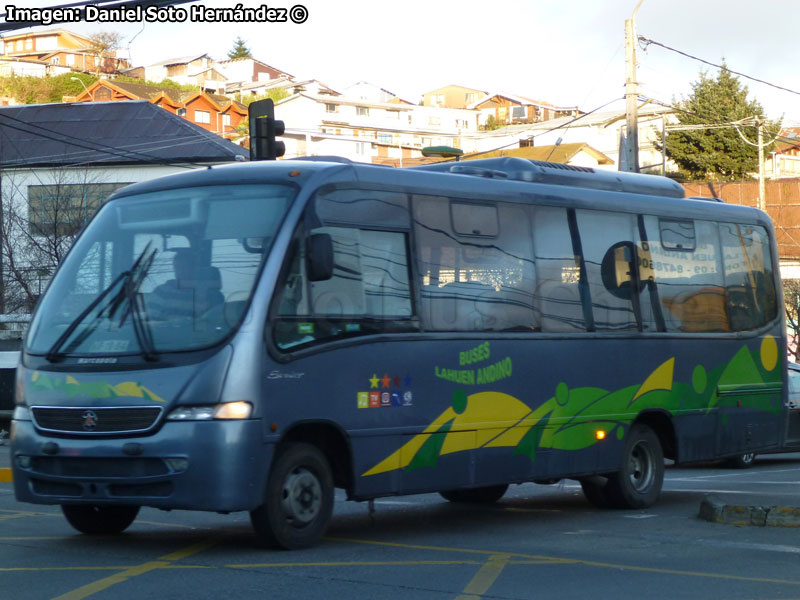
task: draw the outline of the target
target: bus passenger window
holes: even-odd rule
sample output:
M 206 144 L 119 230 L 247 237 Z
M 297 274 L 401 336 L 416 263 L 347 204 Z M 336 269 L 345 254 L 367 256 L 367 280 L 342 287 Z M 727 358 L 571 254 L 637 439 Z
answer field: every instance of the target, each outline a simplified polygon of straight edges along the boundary
M 539 331 L 540 325 L 534 307 L 535 274 L 530 213 L 528 207 L 507 203 L 491 205 L 446 198 L 419 195 L 414 197 L 414 215 L 421 294 L 423 326 L 427 329 L 442 331 Z
M 719 223 L 719 229 L 724 261 L 724 273 L 727 309 L 732 330 L 737 331 L 751 330 L 762 326 L 774 319 L 777 313 L 776 291 L 774 286 L 768 238 L 766 231 L 759 226 L 746 226 L 728 223 Z
M 725 293 L 722 274 L 722 259 L 719 252 L 718 233 L 716 223 L 705 221 L 694 221 L 692 227 L 683 221 L 645 216 L 644 221 L 647 237 L 647 252 L 641 252 L 639 260 L 647 262 L 647 271 L 655 280 L 659 299 L 664 309 L 663 316 L 667 332 L 725 332 L 731 330 L 725 305 Z
M 541 324 L 541 331 L 546 333 L 587 331 L 581 300 L 579 287 L 580 277 L 580 266 L 575 254 L 565 208 L 537 207 L 534 211 L 534 247 L 537 272 L 536 290 L 534 298 L 535 310 Z
M 577 210 L 577 219 L 585 261 L 596 331 L 621 331 L 638 329 L 638 321 L 634 309 L 634 295 L 638 296 L 640 289 L 635 291 L 633 287 L 635 263 L 633 252 L 633 246 L 635 219 L 634 215 L 596 211 Z

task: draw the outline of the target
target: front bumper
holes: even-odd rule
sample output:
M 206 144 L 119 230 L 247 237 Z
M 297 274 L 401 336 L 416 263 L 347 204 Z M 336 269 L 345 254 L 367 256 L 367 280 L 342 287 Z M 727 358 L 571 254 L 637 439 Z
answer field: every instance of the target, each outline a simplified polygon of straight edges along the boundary
M 44 436 L 36 431 L 31 421 L 14 421 L 11 457 L 15 494 L 18 501 L 39 504 L 115 504 L 150 506 L 165 509 L 181 509 L 228 512 L 254 509 L 262 503 L 268 471 L 275 445 L 265 443 L 261 420 L 238 421 L 198 421 L 168 422 L 155 434 L 137 437 L 111 438 L 83 438 Z

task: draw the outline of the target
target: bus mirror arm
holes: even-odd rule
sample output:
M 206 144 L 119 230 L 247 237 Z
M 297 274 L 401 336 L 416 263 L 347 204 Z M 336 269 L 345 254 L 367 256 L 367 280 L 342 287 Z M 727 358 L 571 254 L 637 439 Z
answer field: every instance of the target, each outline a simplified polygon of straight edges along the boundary
M 333 254 L 333 245 L 331 235 L 324 233 L 313 234 L 307 238 L 306 246 L 307 273 L 309 281 L 324 281 L 332 278 L 334 265 Z

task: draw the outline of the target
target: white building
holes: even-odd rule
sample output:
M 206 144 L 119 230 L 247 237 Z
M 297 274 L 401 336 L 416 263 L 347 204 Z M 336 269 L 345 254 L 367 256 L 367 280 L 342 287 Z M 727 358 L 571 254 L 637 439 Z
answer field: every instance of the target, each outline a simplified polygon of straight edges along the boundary
M 396 98 L 388 102 L 380 102 L 344 95 L 316 94 L 304 92 L 295 94 L 276 103 L 276 118 L 284 121 L 287 130 L 284 139 L 287 149 L 285 158 L 312 155 L 336 155 L 364 162 L 389 162 L 421 156 L 421 148 L 429 146 L 447 146 L 462 147 L 465 136 L 472 139 L 478 132 L 478 111 L 419 106 Z

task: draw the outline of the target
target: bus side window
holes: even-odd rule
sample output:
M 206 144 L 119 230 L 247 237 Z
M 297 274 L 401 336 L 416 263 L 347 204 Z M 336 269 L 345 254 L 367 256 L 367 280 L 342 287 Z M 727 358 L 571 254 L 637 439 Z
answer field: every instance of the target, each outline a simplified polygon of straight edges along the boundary
M 421 294 L 421 315 L 425 329 L 444 331 L 537 331 L 541 327 L 534 307 L 535 273 L 530 212 L 529 207 L 508 203 L 489 204 L 485 202 L 419 195 L 414 197 L 414 215 Z
M 633 286 L 635 262 L 632 250 L 634 237 L 635 217 L 628 214 L 581 210 L 576 211 L 586 267 L 596 331 L 615 331 L 634 330 L 638 328 L 637 317 L 634 312 L 633 295 L 639 293 Z
M 414 330 L 408 257 L 408 235 L 405 231 L 381 230 L 382 227 L 401 229 L 408 225 L 407 196 L 398 193 L 357 189 L 337 189 L 319 194 L 315 200 L 311 222 L 320 223 L 309 230 L 298 232 L 285 265 L 283 279 L 278 283 L 273 311 L 274 340 L 279 348 L 287 349 L 334 339 L 383 332 Z M 333 272 L 329 279 L 308 281 L 305 237 L 327 233 L 333 245 Z
M 693 228 L 688 222 L 649 216 L 643 216 L 648 241 L 646 250 L 640 247 L 640 263 L 642 272 L 655 279 L 667 332 L 723 332 L 731 330 L 725 306 L 725 293 L 722 274 L 722 258 L 719 251 L 717 223 L 707 221 L 693 221 Z
M 567 209 L 551 207 L 536 207 L 534 211 L 534 248 L 537 271 L 536 289 L 534 299 L 535 310 L 541 324 L 541 332 L 577 332 L 586 331 L 586 326 L 579 289 L 580 275 L 580 267 L 576 259 L 567 217 Z
M 774 285 L 768 236 L 763 228 L 756 226 L 746 226 L 728 223 L 719 223 L 719 229 L 724 261 L 724 273 L 727 309 L 732 331 L 751 330 L 762 326 L 774 319 L 777 313 L 776 291 Z

